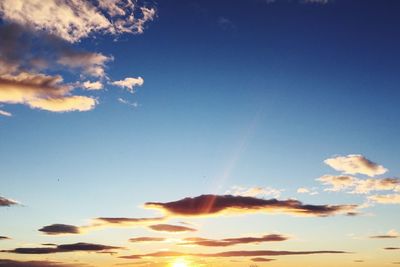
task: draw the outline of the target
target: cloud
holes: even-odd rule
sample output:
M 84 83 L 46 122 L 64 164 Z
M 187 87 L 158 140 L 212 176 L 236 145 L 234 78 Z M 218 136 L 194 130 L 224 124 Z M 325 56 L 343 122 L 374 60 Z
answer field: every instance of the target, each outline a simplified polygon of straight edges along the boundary
M 79 227 L 71 225 L 61 224 L 54 224 L 46 226 L 45 226 L 38 230 L 39 231 L 43 232 L 49 235 L 71 234 L 79 234 L 80 232 Z
M 386 247 L 383 249 L 388 250 L 400 250 L 400 247 Z
M 73 267 L 84 266 L 82 265 L 74 265 L 57 262 L 51 261 L 21 261 L 5 259 L 0 259 L 0 267 Z
M 197 231 L 196 229 L 184 226 L 173 225 L 167 224 L 158 224 L 154 225 L 150 225 L 149 228 L 155 231 L 168 232 L 175 232 L 173 233 L 180 232 L 192 232 Z
M 391 230 L 386 233 L 387 234 L 382 235 L 370 236 L 370 238 L 375 239 L 393 239 L 400 238 L 400 234 L 395 230 Z
M 0 251 L 4 253 L 27 254 L 49 254 L 56 253 L 73 252 L 82 251 L 93 252 L 110 251 L 118 249 L 121 249 L 121 247 L 109 246 L 98 244 L 84 243 L 80 243 L 68 244 L 59 245 L 52 247 L 44 247 L 22 248 L 17 248 L 10 250 L 4 250 Z
M 269 200 L 252 197 L 225 195 L 203 195 L 193 198 L 188 197 L 177 201 L 164 203 L 160 202 L 147 202 L 144 207 L 158 209 L 170 215 L 179 216 L 202 216 L 222 214 L 233 214 L 261 212 L 272 213 L 283 213 L 295 215 L 312 216 L 319 216 L 321 217 L 334 215 L 344 213 L 354 212 L 358 205 L 307 205 L 297 200 L 290 199 L 286 200 L 269 199 Z
M 308 189 L 310 188 L 303 187 L 301 187 L 297 189 L 296 192 L 300 194 L 303 194 L 316 195 L 320 193 L 314 188 Z
M 279 198 L 283 190 L 276 189 L 271 187 L 254 187 L 246 188 L 238 186 L 234 186 L 225 193 L 227 194 L 252 197 L 263 196 L 271 195 L 275 198 Z
M 336 170 L 343 172 L 347 174 L 362 174 L 367 175 L 371 177 L 383 174 L 389 171 L 381 165 L 371 161 L 363 156 L 358 154 L 354 154 L 352 155 L 342 156 L 338 156 L 333 158 L 325 159 L 324 163 Z
M 9 240 L 10 238 L 6 236 L 0 236 L 0 240 Z
M 120 102 L 120 103 L 128 105 L 133 107 L 136 108 L 139 106 L 138 102 L 131 102 L 127 100 L 122 98 L 118 98 L 118 102 Z
M 141 77 L 136 78 L 130 77 L 128 77 L 122 80 L 112 82 L 111 84 L 117 86 L 124 88 L 127 88 L 132 94 L 134 91 L 134 87 L 138 86 L 142 86 L 144 83 L 144 79 Z
M 400 194 L 388 194 L 386 195 L 373 195 L 368 197 L 369 200 L 380 204 L 400 204 Z
M 0 103 L 17 104 L 25 104 L 31 107 L 56 112 L 79 111 L 85 111 L 93 109 L 96 104 L 96 100 L 94 98 L 83 96 L 70 95 L 73 88 L 71 86 L 61 83 L 64 81 L 60 75 L 53 76 L 23 72 L 16 75 L 8 75 L 8 74 L 0 76 Z
M 11 113 L 4 110 L 1 110 L 0 108 L 0 115 L 10 117 L 13 115 Z
M 259 257 L 255 257 L 257 258 L 252 258 L 251 261 L 256 262 L 268 262 L 276 260 L 274 259 L 265 258 Z
M 265 235 L 261 237 L 247 237 L 229 238 L 218 240 L 201 238 L 195 237 L 189 238 L 185 238 L 183 243 L 179 245 L 193 245 L 213 247 L 224 247 L 236 245 L 241 244 L 249 244 L 253 243 L 258 244 L 264 242 L 271 242 L 284 241 L 288 239 L 287 237 L 281 235 L 275 234 L 268 234 L 270 235 Z
M 57 61 L 58 64 L 74 69 L 82 70 L 86 74 L 95 77 L 105 77 L 105 65 L 108 61 L 112 61 L 114 57 L 109 57 L 104 55 L 100 53 L 95 53 L 79 51 L 67 50 L 62 52 L 62 54 Z
M 92 226 L 96 227 L 97 226 L 127 226 L 144 225 L 156 222 L 162 221 L 166 218 L 164 217 L 144 218 L 136 218 L 116 217 L 100 217 L 95 219 L 94 218 Z
M 132 242 L 136 243 L 143 242 L 162 242 L 166 240 L 165 238 L 155 237 L 139 237 L 135 238 L 130 238 L 129 241 Z
M 114 1 L 104 0 L 100 0 L 96 6 L 92 1 L 68 0 L 32 0 L 28 1 L 20 0 L 4 0 L 0 2 L 0 13 L 5 20 L 20 24 L 34 29 L 38 31 L 45 31 L 65 40 L 69 42 L 76 42 L 94 33 L 103 33 L 115 35 L 126 33 L 143 33 L 145 23 L 154 19 L 156 12 L 154 8 L 144 7 L 137 6 L 136 1 L 130 0 L 118 0 Z
M 203 253 L 204 254 L 196 253 L 185 253 L 173 251 L 161 251 L 153 253 L 137 255 L 126 256 L 122 256 L 119 258 L 132 259 L 138 259 L 146 257 L 151 257 L 155 258 L 162 257 L 182 257 L 186 256 L 203 257 L 212 257 L 216 258 L 235 257 L 250 257 L 273 256 L 303 255 L 326 254 L 343 254 L 348 252 L 342 251 L 297 251 L 284 251 L 262 250 L 244 250 L 239 251 L 228 251 L 216 253 L 207 253 L 209 254 Z
M 82 85 L 85 89 L 90 90 L 99 90 L 103 89 L 103 84 L 99 81 L 93 82 L 89 81 L 85 81 Z
M 19 204 L 17 201 L 3 197 L 0 196 L 0 207 L 4 207 L 5 206 L 7 207 Z

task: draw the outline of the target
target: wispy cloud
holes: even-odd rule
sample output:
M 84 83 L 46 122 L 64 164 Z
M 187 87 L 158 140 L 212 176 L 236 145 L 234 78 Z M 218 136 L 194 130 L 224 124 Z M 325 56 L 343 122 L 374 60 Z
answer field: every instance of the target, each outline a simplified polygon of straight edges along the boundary
M 284 241 L 288 239 L 288 237 L 282 235 L 276 234 L 270 234 L 259 237 L 246 237 L 228 238 L 217 240 L 197 237 L 185 238 L 182 243 L 179 243 L 179 245 L 193 245 L 213 247 L 224 247 L 237 245 L 242 244 L 250 244 L 252 243 L 257 244 L 265 242 L 273 242 Z
M 387 194 L 385 195 L 373 195 L 368 197 L 368 200 L 381 204 L 400 204 L 400 194 Z
M 375 239 L 389 239 L 400 238 L 400 234 L 395 230 L 391 230 L 389 231 L 385 234 L 384 235 L 380 235 L 370 236 L 370 238 Z
M 0 259 L 0 267 L 81 267 L 85 266 L 81 264 L 70 264 L 52 261 L 22 261 L 6 259 Z
M 271 196 L 275 198 L 279 198 L 283 190 L 277 189 L 270 187 L 249 187 L 249 188 L 238 186 L 234 186 L 229 190 L 224 194 L 226 194 L 242 196 L 256 197 L 267 196 Z
M 300 201 L 291 199 L 287 200 L 268 199 L 263 199 L 252 197 L 225 195 L 203 195 L 191 198 L 189 197 L 177 201 L 164 203 L 160 202 L 147 202 L 144 207 L 158 209 L 170 215 L 179 216 L 202 216 L 224 214 L 229 214 L 252 213 L 258 212 L 275 213 L 281 213 L 306 216 L 328 216 L 352 212 L 357 208 L 357 205 L 312 205 L 304 204 Z
M 0 207 L 2 207 L 7 206 L 7 207 L 19 204 L 17 201 L 3 197 L 0 196 Z

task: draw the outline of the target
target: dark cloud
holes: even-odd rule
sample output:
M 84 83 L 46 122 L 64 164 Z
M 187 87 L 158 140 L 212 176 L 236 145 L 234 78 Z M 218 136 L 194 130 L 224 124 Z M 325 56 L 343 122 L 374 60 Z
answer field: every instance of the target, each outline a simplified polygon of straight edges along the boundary
M 354 212 L 358 205 L 307 205 L 297 200 L 290 199 L 286 200 L 268 199 L 262 199 L 253 197 L 226 195 L 202 195 L 200 196 L 191 198 L 189 197 L 177 201 L 164 203 L 160 202 L 149 202 L 144 205 L 148 208 L 152 208 L 159 209 L 171 215 L 182 216 L 198 216 L 213 215 L 221 213 L 242 213 L 257 212 L 284 213 L 298 215 L 319 216 L 321 217 L 344 213 Z
M 0 259 L 0 267 L 74 267 L 83 266 L 81 265 L 74 265 L 56 262 L 50 261 L 20 261 L 5 259 Z
M 132 259 L 139 259 L 145 257 L 155 257 L 153 258 L 162 257 L 181 257 L 185 256 L 204 257 L 224 258 L 227 257 L 252 257 L 273 256 L 277 256 L 300 255 L 304 255 L 327 254 L 342 254 L 348 252 L 342 251 L 308 251 L 284 251 L 262 250 L 257 250 L 253 251 L 228 251 L 216 253 L 203 254 L 195 253 L 185 253 L 173 251 L 161 251 L 153 253 L 139 255 L 123 256 L 119 258 Z
M 386 250 L 400 250 L 400 247 L 385 247 L 387 248 L 383 248 Z
M 387 235 L 378 235 L 376 236 L 370 236 L 371 239 L 394 239 L 399 238 L 399 236 Z
M 260 257 L 255 257 L 257 258 L 252 258 L 251 261 L 256 262 L 268 262 L 273 261 L 276 259 L 272 259 Z
M 202 246 L 219 247 L 234 246 L 232 245 L 243 244 L 258 243 L 276 241 L 284 241 L 288 239 L 287 237 L 280 235 L 275 234 L 271 234 L 269 235 L 265 235 L 261 237 L 245 237 L 233 238 L 229 238 L 218 240 L 208 239 L 195 237 L 193 238 L 188 238 L 184 239 L 185 242 L 180 244 L 185 245 L 197 245 Z
M 136 242 L 134 243 L 141 242 L 161 242 L 166 240 L 165 238 L 155 237 L 138 237 L 136 238 L 130 238 L 129 241 L 132 242 Z
M 37 231 L 39 231 L 43 232 L 49 235 L 69 234 L 79 234 L 80 232 L 79 227 L 73 225 L 61 224 L 53 224 L 51 225 L 45 226 L 42 228 Z
M 149 228 L 156 231 L 169 232 L 190 232 L 197 231 L 196 229 L 184 226 L 173 225 L 167 224 L 157 224 L 155 225 L 150 225 Z
M 146 218 L 135 218 L 115 217 L 100 217 L 95 219 L 95 222 L 102 224 L 102 223 L 111 224 L 116 224 L 125 225 L 125 224 L 129 225 L 145 223 L 149 223 L 156 222 L 164 220 L 164 217 Z
M 0 251 L 0 252 L 20 254 L 47 254 L 56 253 L 71 252 L 82 251 L 95 252 L 110 251 L 118 249 L 121 249 L 121 247 L 110 246 L 98 244 L 84 243 L 75 243 L 73 244 L 65 244 L 52 247 L 44 247 L 22 248 L 16 248 L 12 250 L 4 250 Z
M 0 240 L 6 240 L 11 239 L 9 237 L 5 236 L 0 236 Z
M 1 197 L 0 195 L 0 207 L 3 206 L 3 207 L 6 206 L 8 207 L 13 205 L 17 205 L 19 203 L 13 200 L 9 199 L 8 199 L 4 197 Z

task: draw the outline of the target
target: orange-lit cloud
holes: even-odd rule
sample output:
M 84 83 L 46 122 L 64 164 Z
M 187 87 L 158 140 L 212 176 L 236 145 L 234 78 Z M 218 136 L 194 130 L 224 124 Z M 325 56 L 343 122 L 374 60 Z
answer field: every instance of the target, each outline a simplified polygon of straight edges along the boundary
M 37 108 L 45 110 L 57 112 L 76 111 L 86 111 L 94 108 L 96 101 L 94 98 L 83 96 L 70 95 L 73 88 L 71 86 L 63 84 L 63 79 L 59 76 L 50 76 L 42 74 L 36 74 L 23 72 L 16 75 L 4 75 L 0 76 L 0 103 L 19 104 L 25 104 L 33 108 Z
M 326 159 L 324 162 L 335 170 L 343 172 L 347 174 L 364 174 L 372 177 L 378 175 L 386 173 L 387 169 L 383 167 L 383 166 L 371 161 L 362 155 L 356 154 L 344 156 L 339 156 L 332 158 Z
M 141 77 L 136 78 L 130 77 L 128 77 L 122 80 L 112 82 L 111 84 L 124 88 L 127 88 L 129 92 L 133 93 L 134 91 L 134 87 L 138 86 L 142 86 L 144 83 L 144 79 Z
M 252 258 L 251 261 L 256 262 L 268 262 L 276 260 L 274 259 L 265 258 L 259 257 L 255 257 L 257 258 Z
M 268 199 L 263 199 L 252 197 L 225 195 L 203 195 L 191 198 L 189 197 L 177 201 L 164 203 L 160 202 L 147 202 L 144 207 L 158 209 L 170 215 L 179 216 L 200 216 L 215 215 L 223 213 L 228 214 L 252 213 L 256 212 L 277 213 L 283 213 L 295 215 L 310 216 L 320 216 L 320 217 L 353 212 L 357 207 L 357 205 L 312 205 L 304 204 L 300 201 L 291 199 L 287 200 Z
M 162 242 L 166 240 L 165 238 L 157 237 L 138 237 L 136 238 L 130 238 L 129 241 L 134 243 L 149 242 Z
M 400 204 L 400 194 L 389 194 L 385 195 L 373 195 L 368 197 L 368 199 L 374 202 L 382 204 Z
M 179 232 L 192 232 L 197 231 L 196 229 L 184 226 L 175 225 L 165 224 L 158 224 L 154 225 L 150 225 L 149 228 L 155 231 L 168 232 L 172 232 L 174 233 Z
M 219 247 L 224 247 L 236 245 L 241 244 L 252 244 L 250 243 L 256 244 L 264 242 L 271 242 L 284 241 L 288 239 L 288 237 L 276 234 L 271 234 L 258 237 L 249 237 L 227 238 L 218 240 L 202 238 L 197 237 L 185 238 L 183 243 L 180 243 L 180 245 L 196 245 L 200 246 Z

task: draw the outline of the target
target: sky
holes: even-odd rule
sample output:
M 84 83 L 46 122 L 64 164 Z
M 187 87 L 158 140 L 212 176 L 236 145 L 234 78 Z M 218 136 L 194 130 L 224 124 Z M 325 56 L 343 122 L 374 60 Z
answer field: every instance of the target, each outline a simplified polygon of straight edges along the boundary
M 148 266 L 163 267 L 234 266 L 313 267 L 394 266 L 400 264 L 400 155 L 399 92 L 400 2 L 393 0 L 236 0 L 148 0 L 0 0 L 0 267 L 69 267 Z

